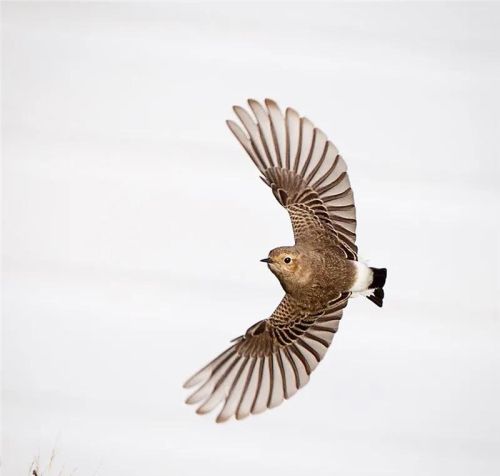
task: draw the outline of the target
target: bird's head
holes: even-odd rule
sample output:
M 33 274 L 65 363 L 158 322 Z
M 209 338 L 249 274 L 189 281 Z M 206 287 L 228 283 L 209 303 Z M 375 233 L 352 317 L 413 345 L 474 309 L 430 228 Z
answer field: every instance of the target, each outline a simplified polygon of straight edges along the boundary
M 271 250 L 267 258 L 260 261 L 267 263 L 270 270 L 276 275 L 286 292 L 293 292 L 294 287 L 306 285 L 311 274 L 307 262 L 306 256 L 293 246 L 291 247 L 281 247 Z

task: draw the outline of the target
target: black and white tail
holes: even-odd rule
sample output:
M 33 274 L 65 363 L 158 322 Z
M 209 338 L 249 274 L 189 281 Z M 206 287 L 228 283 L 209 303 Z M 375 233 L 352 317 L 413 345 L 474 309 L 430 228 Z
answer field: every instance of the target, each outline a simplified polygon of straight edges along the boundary
M 373 274 L 373 278 L 371 283 L 368 288 L 374 291 L 369 295 L 367 295 L 367 298 L 381 308 L 383 306 L 384 292 L 383 288 L 385 284 L 387 275 L 387 268 L 370 268 Z

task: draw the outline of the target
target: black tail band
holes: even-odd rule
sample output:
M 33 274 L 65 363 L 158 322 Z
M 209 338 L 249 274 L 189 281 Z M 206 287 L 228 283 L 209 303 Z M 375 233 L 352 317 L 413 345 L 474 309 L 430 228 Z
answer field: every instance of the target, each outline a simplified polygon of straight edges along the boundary
M 366 298 L 373 302 L 378 306 L 382 308 L 384 296 L 384 290 L 382 289 L 385 284 L 387 275 L 387 268 L 370 268 L 373 273 L 373 279 L 371 284 L 369 288 L 374 290 L 372 294 Z
M 387 269 L 385 268 L 369 268 L 372 270 L 373 274 L 373 280 L 370 286 L 370 289 L 382 288 L 385 284 L 387 275 Z

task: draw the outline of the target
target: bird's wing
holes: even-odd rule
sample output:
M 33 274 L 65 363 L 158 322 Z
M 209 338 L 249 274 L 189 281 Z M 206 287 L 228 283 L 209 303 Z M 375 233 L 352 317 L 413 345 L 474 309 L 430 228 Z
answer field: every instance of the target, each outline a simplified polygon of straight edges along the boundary
M 250 413 L 255 414 L 276 406 L 291 396 L 308 382 L 310 374 L 324 356 L 333 338 L 350 294 L 344 293 L 328 303 L 324 310 L 313 313 L 307 313 L 299 310 L 292 298 L 286 295 L 270 318 L 257 323 L 248 330 L 245 335 L 234 340 L 234 344 L 189 379 L 185 384 L 185 388 L 197 387 L 185 403 L 200 404 L 196 412 L 202 415 L 211 411 L 223 401 L 223 406 L 217 418 L 217 422 L 225 421 L 234 415 L 239 419 L 247 417 Z
M 306 118 L 301 116 L 293 109 L 287 108 L 284 116 L 274 100 L 266 99 L 264 106 L 254 100 L 247 101 L 254 116 L 238 105 L 233 108 L 243 127 L 231 120 L 227 121 L 229 127 L 262 174 L 263 181 L 270 186 L 276 198 L 288 211 L 290 215 L 295 237 L 297 243 L 305 242 L 314 244 L 314 242 L 334 241 L 349 259 L 357 259 L 356 234 L 356 211 L 345 162 L 334 145 L 327 139 L 326 135 Z

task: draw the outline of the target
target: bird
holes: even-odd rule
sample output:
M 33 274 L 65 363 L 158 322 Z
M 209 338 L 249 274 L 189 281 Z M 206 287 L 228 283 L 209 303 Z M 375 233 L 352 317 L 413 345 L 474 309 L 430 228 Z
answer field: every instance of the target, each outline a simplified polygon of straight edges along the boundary
M 284 115 L 275 100 L 265 99 L 264 105 L 253 99 L 248 99 L 249 110 L 235 105 L 233 110 L 241 125 L 232 120 L 225 121 L 229 128 L 260 172 L 261 178 L 288 213 L 291 220 L 295 245 L 276 247 L 262 260 L 278 280 L 285 294 L 271 316 L 256 323 L 241 336 L 233 340 L 228 348 L 185 382 L 184 387 L 194 390 L 185 402 L 198 405 L 196 413 L 206 414 L 221 406 L 215 422 L 222 423 L 234 417 L 239 420 L 275 407 L 291 397 L 309 381 L 312 372 L 325 355 L 339 326 L 339 322 L 349 299 L 361 295 L 382 308 L 387 268 L 374 268 L 358 260 L 356 241 L 356 208 L 345 161 L 335 146 L 319 128 L 291 108 L 286 108 Z

